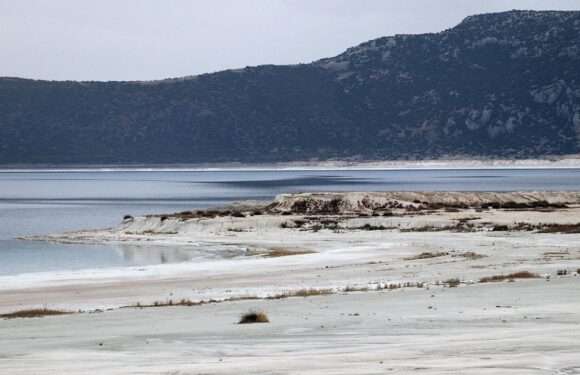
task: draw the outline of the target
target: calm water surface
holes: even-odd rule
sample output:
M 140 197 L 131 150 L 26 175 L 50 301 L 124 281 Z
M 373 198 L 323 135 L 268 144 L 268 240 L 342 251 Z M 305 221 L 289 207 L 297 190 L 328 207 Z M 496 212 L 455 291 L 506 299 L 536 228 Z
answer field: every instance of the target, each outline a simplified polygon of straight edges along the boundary
M 203 246 L 194 246 L 177 250 L 163 247 L 79 245 L 54 244 L 16 240 L 16 237 L 85 229 L 104 228 L 117 225 L 125 214 L 135 215 L 165 213 L 204 208 L 245 199 L 271 200 L 276 194 L 290 192 L 335 191 L 418 191 L 425 190 L 478 191 L 555 190 L 578 190 L 580 186 L 580 169 L 444 169 L 428 170 L 401 170 L 219 171 L 93 171 L 71 172 L 37 171 L 18 172 L 0 171 L 0 275 L 17 273 L 140 265 L 199 260 L 213 257 L 234 256 L 240 254 L 241 249 Z

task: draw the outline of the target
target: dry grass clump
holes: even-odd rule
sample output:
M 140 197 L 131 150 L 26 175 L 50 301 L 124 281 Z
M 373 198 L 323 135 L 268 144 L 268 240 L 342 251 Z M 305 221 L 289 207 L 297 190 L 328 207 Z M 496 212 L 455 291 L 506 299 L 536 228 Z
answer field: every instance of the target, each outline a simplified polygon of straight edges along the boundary
M 155 301 L 151 303 L 145 304 L 139 302 L 133 305 L 124 306 L 124 307 L 131 308 L 161 307 L 176 306 L 196 306 L 213 303 L 231 302 L 235 301 L 252 300 L 260 299 L 260 297 L 253 295 L 237 295 L 239 296 L 234 296 L 223 299 L 211 299 L 194 301 L 185 298 L 178 301 L 174 301 L 170 299 L 165 301 Z
M 214 300 L 204 301 L 193 301 L 184 298 L 178 301 L 174 301 L 170 299 L 165 301 L 153 301 L 155 302 L 145 304 L 138 302 L 136 304 L 127 306 L 125 307 L 134 307 L 138 308 L 155 307 L 179 306 L 197 306 L 205 303 L 209 303 L 214 302 Z
M 264 257 L 279 257 L 297 255 L 309 254 L 316 253 L 316 251 L 307 249 L 298 249 L 276 248 L 271 248 L 269 249 L 268 249 L 267 253 L 263 254 Z
M 555 258 L 553 257 L 559 258 L 563 258 L 571 254 L 567 251 L 559 251 L 555 252 L 544 252 L 543 255 L 544 258 Z
M 239 296 L 235 296 L 227 298 L 223 300 L 224 302 L 239 301 L 250 300 L 254 300 L 261 299 L 261 298 L 255 295 L 237 295 Z
M 292 291 L 287 291 L 266 297 L 260 297 L 256 295 L 250 295 L 250 294 L 234 296 L 222 299 L 218 299 L 210 298 L 212 299 L 194 301 L 185 298 L 180 300 L 175 301 L 170 299 L 165 301 L 156 301 L 144 304 L 139 302 L 132 305 L 123 306 L 122 308 L 141 308 L 158 307 L 181 306 L 198 306 L 207 304 L 239 301 L 265 299 L 282 299 L 292 297 L 302 297 L 326 295 L 335 293 L 332 289 L 323 289 L 306 288 Z
M 48 316 L 62 315 L 69 314 L 73 313 L 69 311 L 50 309 L 46 307 L 42 308 L 30 309 L 26 309 L 4 314 L 0 314 L 0 318 L 8 319 L 21 318 L 32 318 Z
M 364 292 L 369 291 L 369 289 L 368 287 L 358 286 L 347 286 L 342 290 L 345 292 Z
M 440 257 L 448 255 L 448 253 L 446 252 L 423 252 L 423 253 L 413 256 L 405 258 L 403 259 L 408 260 L 414 260 L 427 259 L 431 258 Z
M 537 233 L 562 233 L 566 234 L 566 233 L 570 234 L 573 233 L 580 233 L 580 223 L 576 223 L 578 224 L 555 224 L 549 225 L 544 228 L 540 229 Z
M 401 232 L 433 232 L 448 231 L 457 233 L 474 232 L 478 230 L 473 224 L 467 223 L 459 223 L 456 225 L 452 225 L 440 227 L 428 225 L 421 227 L 414 227 L 401 229 Z
M 242 315 L 238 324 L 243 324 L 264 323 L 269 323 L 269 320 L 267 315 L 266 314 L 262 312 L 251 311 Z
M 406 282 L 404 283 L 390 283 L 380 284 L 377 286 L 377 290 L 391 290 L 405 288 L 409 288 L 414 287 L 419 288 L 423 288 L 425 284 L 424 282 Z
M 538 274 L 529 272 L 530 271 L 520 271 L 522 272 L 518 272 L 505 275 L 497 275 L 488 277 L 484 277 L 480 279 L 480 283 L 491 282 L 495 282 L 507 280 L 518 279 L 535 278 L 539 278 L 540 276 Z
M 445 284 L 449 287 L 456 287 L 460 285 L 461 283 L 460 279 L 456 278 L 453 278 L 443 281 L 444 285 Z
M 353 228 L 351 229 L 358 230 L 374 231 L 379 230 L 377 231 L 384 230 L 392 230 L 397 228 L 395 227 L 387 227 L 383 225 L 372 225 L 367 223 L 362 226 Z
M 335 292 L 331 289 L 324 289 L 306 288 L 302 289 L 282 292 L 266 298 L 269 299 L 280 299 L 292 297 L 303 297 L 316 296 L 333 294 Z
M 459 255 L 459 256 L 463 257 L 469 260 L 475 260 L 487 257 L 487 255 L 481 254 L 474 252 L 466 252 Z

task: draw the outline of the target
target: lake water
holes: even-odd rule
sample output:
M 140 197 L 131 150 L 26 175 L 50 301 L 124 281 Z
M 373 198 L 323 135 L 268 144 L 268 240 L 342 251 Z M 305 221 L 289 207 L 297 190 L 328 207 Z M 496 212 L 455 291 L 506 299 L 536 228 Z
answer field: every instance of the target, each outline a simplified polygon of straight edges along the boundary
M 7 274 L 92 268 L 145 265 L 163 263 L 189 261 L 211 257 L 236 256 L 242 250 L 233 247 L 207 246 L 194 246 L 177 250 L 160 247 L 57 244 L 17 240 L 16 237 L 46 234 L 84 229 L 106 228 L 118 225 L 124 215 L 158 214 L 205 208 L 246 199 L 271 200 L 276 194 L 290 192 L 336 191 L 419 191 L 423 190 L 458 191 L 578 190 L 580 186 L 580 169 L 410 169 L 406 170 L 286 170 L 264 171 L 30 171 L 0 171 L 0 274 Z

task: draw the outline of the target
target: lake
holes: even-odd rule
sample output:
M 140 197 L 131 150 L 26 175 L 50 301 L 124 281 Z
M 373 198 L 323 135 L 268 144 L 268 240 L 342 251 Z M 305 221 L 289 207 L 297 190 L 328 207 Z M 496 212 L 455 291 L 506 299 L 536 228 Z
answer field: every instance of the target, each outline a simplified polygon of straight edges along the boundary
M 422 191 L 427 190 L 460 191 L 575 190 L 580 189 L 580 169 L 419 169 L 341 170 L 244 170 L 202 171 L 182 170 L 54 171 L 0 171 L 0 274 L 8 274 L 110 267 L 118 267 L 189 261 L 214 257 L 231 257 L 240 255 L 243 249 L 232 247 L 193 245 L 189 248 L 171 249 L 159 247 L 125 245 L 121 246 L 58 244 L 17 240 L 17 237 L 78 230 L 113 227 L 120 223 L 124 215 L 156 214 L 206 208 L 246 199 L 270 200 L 280 193 L 324 191 Z

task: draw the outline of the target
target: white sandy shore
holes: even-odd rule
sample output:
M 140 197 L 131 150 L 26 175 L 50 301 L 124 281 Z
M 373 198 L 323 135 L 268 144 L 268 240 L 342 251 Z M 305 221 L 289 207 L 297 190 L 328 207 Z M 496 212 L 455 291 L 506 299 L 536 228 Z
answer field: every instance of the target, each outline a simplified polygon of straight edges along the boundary
M 221 299 L 247 295 L 264 297 L 288 290 L 304 288 L 331 288 L 339 292 L 333 295 L 272 300 L 251 300 L 183 307 L 130 308 L 33 319 L 0 320 L 0 372 L 14 374 L 46 373 L 151 374 L 234 374 L 245 373 L 308 374 L 382 374 L 393 370 L 401 373 L 516 374 L 580 374 L 580 275 L 580 234 L 520 232 L 402 232 L 398 230 L 305 230 L 279 227 L 281 220 L 295 220 L 303 217 L 263 215 L 245 218 L 225 217 L 187 221 L 174 219 L 138 218 L 112 230 L 79 232 L 49 237 L 55 241 L 112 243 L 127 246 L 148 244 L 175 247 L 193 242 L 235 244 L 261 250 L 274 247 L 312 249 L 317 253 L 273 258 L 251 256 L 203 262 L 103 270 L 0 276 L 0 313 L 44 304 L 53 308 L 90 310 L 113 308 L 138 302 Z M 347 224 L 355 227 L 364 224 L 411 227 L 457 223 L 460 218 L 471 217 L 473 223 L 580 223 L 580 209 L 576 206 L 549 212 L 504 210 L 445 212 L 414 216 L 356 218 Z M 519 271 L 537 272 L 541 278 L 492 283 L 478 283 L 479 278 Z M 240 314 L 251 309 L 267 312 L 270 324 L 236 325 Z M 377 285 L 424 282 L 425 286 L 376 291 Z M 424 259 L 410 259 L 423 252 L 442 252 L 441 256 Z M 452 289 L 440 283 L 457 277 L 463 283 Z M 370 289 L 365 292 L 341 293 L 346 286 Z M 558 270 L 568 270 L 568 275 L 557 275 Z M 474 259 L 469 252 L 485 256 Z
M 102 171 L 154 171 L 158 170 L 169 171 L 209 171 L 232 170 L 298 170 L 371 169 L 464 169 L 513 168 L 580 168 L 580 155 L 574 154 L 573 155 L 557 156 L 541 159 L 493 159 L 455 158 L 411 161 L 391 160 L 377 160 L 373 161 L 349 160 L 310 161 L 260 164 L 228 163 L 169 165 L 148 166 L 136 165 L 69 165 L 65 166 L 55 165 L 12 165 L 0 167 L 0 171 Z

